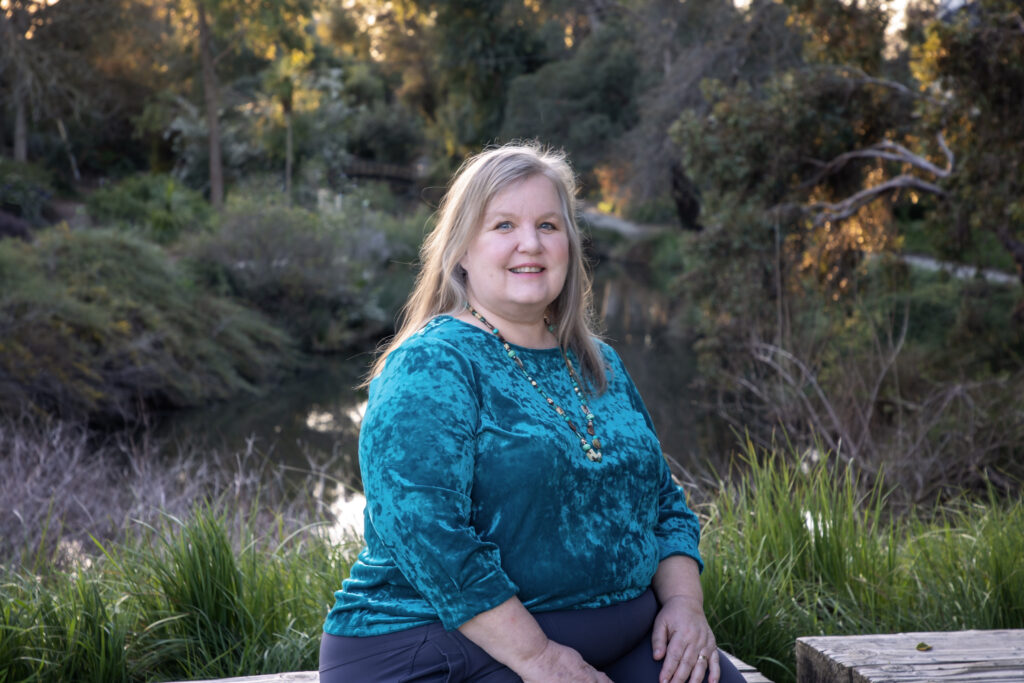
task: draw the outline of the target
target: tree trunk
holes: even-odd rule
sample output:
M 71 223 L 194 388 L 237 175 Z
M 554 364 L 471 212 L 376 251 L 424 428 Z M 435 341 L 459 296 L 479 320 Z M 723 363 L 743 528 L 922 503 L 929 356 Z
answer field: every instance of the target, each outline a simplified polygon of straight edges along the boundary
M 15 160 L 19 162 L 27 162 L 27 139 L 28 135 L 27 124 L 27 108 L 24 100 L 19 99 L 15 107 L 14 144 L 13 151 Z
M 219 124 L 219 85 L 216 77 L 210 32 L 204 5 L 201 1 L 197 3 L 201 63 L 208 134 L 210 201 L 213 207 L 218 210 L 222 209 L 224 198 L 224 186 Z
M 285 177 L 285 185 L 286 203 L 290 206 L 292 198 L 292 186 L 293 164 L 294 149 L 293 148 L 293 128 L 292 115 L 290 108 L 285 110 L 286 132 L 286 154 Z
M 73 150 L 62 119 L 58 117 L 56 121 L 58 131 L 65 148 L 74 180 L 77 182 L 81 182 L 81 176 Z

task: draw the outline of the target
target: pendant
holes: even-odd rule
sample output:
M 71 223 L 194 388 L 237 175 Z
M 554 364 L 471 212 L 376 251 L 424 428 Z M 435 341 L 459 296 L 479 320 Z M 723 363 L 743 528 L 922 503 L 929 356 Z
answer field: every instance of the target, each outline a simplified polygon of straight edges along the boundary
M 601 461 L 602 457 L 601 452 L 596 450 L 597 449 L 592 449 L 586 453 L 588 459 L 592 462 L 596 463 Z

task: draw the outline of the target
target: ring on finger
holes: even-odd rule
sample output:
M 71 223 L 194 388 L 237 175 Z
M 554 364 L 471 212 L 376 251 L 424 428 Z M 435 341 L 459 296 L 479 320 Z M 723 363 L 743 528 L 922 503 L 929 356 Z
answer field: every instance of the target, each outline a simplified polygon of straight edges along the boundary
M 696 660 L 701 661 L 707 663 L 708 660 L 707 656 L 703 653 L 699 653 Z

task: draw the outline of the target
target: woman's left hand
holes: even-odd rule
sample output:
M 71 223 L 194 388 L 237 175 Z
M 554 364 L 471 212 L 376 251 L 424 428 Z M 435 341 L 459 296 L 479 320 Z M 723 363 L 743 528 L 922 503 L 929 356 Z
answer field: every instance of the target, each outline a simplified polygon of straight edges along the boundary
M 715 639 L 704 613 L 701 600 L 685 595 L 670 597 L 664 602 L 654 621 L 652 642 L 655 660 L 663 660 L 663 665 L 659 678 L 659 683 L 701 683 L 707 671 L 709 683 L 717 683 L 720 675 L 719 656 Z

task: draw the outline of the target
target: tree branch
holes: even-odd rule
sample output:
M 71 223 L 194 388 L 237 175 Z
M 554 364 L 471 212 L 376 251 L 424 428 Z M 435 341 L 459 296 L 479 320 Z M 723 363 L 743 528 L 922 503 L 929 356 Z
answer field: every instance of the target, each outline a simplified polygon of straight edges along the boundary
M 811 162 L 823 167 L 814 179 L 803 184 L 804 187 L 816 185 L 825 176 L 836 172 L 852 159 L 863 158 L 883 159 L 907 164 L 941 178 L 946 178 L 952 173 L 954 161 L 953 153 L 945 142 L 944 136 L 940 133 L 937 137 L 941 149 L 947 160 L 946 168 L 941 168 L 924 157 L 911 151 L 902 145 L 890 140 L 884 140 L 867 148 L 843 153 L 826 163 L 815 161 Z
M 835 203 L 827 202 L 819 202 L 806 206 L 807 210 L 819 212 L 815 219 L 815 225 L 820 225 L 824 222 L 842 220 L 855 214 L 860 208 L 888 192 L 902 188 L 913 188 L 941 196 L 945 196 L 945 191 L 938 186 L 915 176 L 907 174 L 902 174 L 877 185 L 866 188 L 845 199 Z

